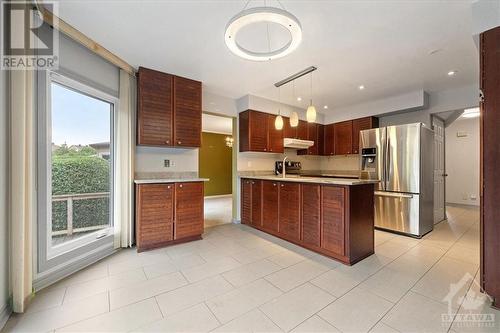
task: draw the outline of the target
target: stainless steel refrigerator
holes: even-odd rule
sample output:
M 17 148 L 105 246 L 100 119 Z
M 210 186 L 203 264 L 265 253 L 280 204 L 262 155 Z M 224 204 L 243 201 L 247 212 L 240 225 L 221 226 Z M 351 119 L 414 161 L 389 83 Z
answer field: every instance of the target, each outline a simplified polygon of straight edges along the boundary
M 361 131 L 360 138 L 361 169 L 371 179 L 377 179 L 381 181 L 375 187 L 375 227 L 419 238 L 433 230 L 433 220 L 434 208 L 433 196 L 434 140 L 434 132 L 421 123 L 383 127 L 381 128 Z

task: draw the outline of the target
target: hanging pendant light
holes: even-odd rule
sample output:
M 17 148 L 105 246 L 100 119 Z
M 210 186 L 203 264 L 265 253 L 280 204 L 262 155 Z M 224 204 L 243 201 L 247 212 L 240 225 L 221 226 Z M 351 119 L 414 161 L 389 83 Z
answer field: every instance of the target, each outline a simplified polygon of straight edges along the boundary
M 315 122 L 317 114 L 315 106 L 314 107 L 313 102 L 312 95 L 313 97 L 312 88 L 312 72 L 310 75 L 310 104 L 306 112 L 306 118 L 309 123 Z
M 281 86 L 279 89 L 279 104 L 278 115 L 275 119 L 275 126 L 276 130 L 282 130 L 284 124 L 283 119 L 281 115 Z
M 291 114 L 289 121 L 290 121 L 290 126 L 293 127 L 297 127 L 299 123 L 299 120 L 297 112 L 293 111 Z M 293 83 L 292 94 L 293 100 L 295 100 L 295 80 L 293 80 L 292 85 Z

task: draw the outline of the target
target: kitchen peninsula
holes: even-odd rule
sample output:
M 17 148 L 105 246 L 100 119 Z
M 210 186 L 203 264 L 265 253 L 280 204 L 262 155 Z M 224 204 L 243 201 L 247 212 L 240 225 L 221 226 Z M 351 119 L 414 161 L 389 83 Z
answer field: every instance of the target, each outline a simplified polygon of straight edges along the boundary
M 374 250 L 374 185 L 377 181 L 344 178 L 255 176 L 246 176 L 241 178 L 241 219 L 242 223 L 291 242 L 349 265 L 353 264 L 373 254 Z

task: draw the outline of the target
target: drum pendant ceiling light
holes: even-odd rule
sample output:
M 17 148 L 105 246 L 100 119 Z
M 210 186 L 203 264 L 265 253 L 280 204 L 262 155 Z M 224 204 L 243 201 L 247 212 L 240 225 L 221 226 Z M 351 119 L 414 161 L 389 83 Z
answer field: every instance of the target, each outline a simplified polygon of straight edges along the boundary
M 228 48 L 235 54 L 247 60 L 260 61 L 267 61 L 283 57 L 289 54 L 295 50 L 301 42 L 302 38 L 302 30 L 301 25 L 297 18 L 286 10 L 275 7 L 256 7 L 244 9 L 230 20 L 225 29 L 225 42 Z M 243 28 L 249 25 L 263 22 L 277 24 L 289 31 L 290 38 L 283 47 L 273 50 L 269 48 L 267 52 L 253 51 L 242 46 L 237 40 L 238 32 Z M 262 37 L 267 38 L 268 44 L 270 45 L 269 29 L 267 29 L 267 36 Z

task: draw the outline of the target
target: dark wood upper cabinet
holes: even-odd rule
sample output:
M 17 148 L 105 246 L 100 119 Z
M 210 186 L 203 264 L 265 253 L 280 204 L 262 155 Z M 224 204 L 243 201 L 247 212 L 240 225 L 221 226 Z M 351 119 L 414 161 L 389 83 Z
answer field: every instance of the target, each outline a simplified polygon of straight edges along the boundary
M 352 125 L 353 123 L 351 119 L 350 121 L 346 121 L 334 124 L 334 149 L 335 155 L 344 155 L 352 153 Z
M 297 127 L 297 131 L 296 138 L 303 140 L 308 140 L 308 122 L 301 120 L 299 120 L 299 123 Z
M 300 241 L 300 234 L 301 230 L 300 225 L 301 216 L 300 211 L 300 184 L 287 182 L 281 182 L 279 190 L 279 234 L 283 237 L 295 241 Z
M 184 183 L 175 183 L 175 226 L 174 239 L 177 240 L 189 237 L 194 237 L 203 233 L 204 225 L 204 186 L 202 182 L 188 182 Z
M 374 117 L 366 117 L 364 118 L 356 119 L 352 121 L 352 154 L 358 154 L 359 152 L 359 145 L 360 131 L 379 127 L 378 118 Z
M 251 212 L 252 208 L 251 193 L 252 186 L 251 185 L 251 180 L 247 179 L 242 179 L 241 182 L 241 222 L 244 224 L 251 224 Z
M 297 127 L 291 127 L 290 123 L 290 119 L 287 117 L 283 117 L 284 121 L 283 132 L 283 137 L 286 138 L 296 138 L 297 136 Z
M 201 145 L 202 108 L 202 82 L 176 76 L 174 78 L 174 132 L 175 140 L 174 145 L 181 147 L 200 147 Z
M 239 129 L 240 151 L 242 152 L 246 151 L 263 152 L 268 152 L 268 114 L 259 111 L 247 110 L 239 114 Z
M 307 140 L 313 141 L 314 145 L 307 149 L 301 150 L 300 150 L 296 153 L 299 155 L 318 155 L 320 154 L 319 147 L 320 142 L 319 131 L 319 127 L 320 125 L 316 123 L 306 123 L 307 125 Z
M 335 140 L 334 135 L 334 124 L 329 124 L 324 126 L 324 146 L 323 155 L 329 156 L 335 154 L 335 150 L 334 141 Z
M 500 266 L 498 256 L 500 252 L 500 225 L 499 221 L 500 211 L 500 179 L 498 175 L 498 165 L 500 165 L 500 133 L 498 129 L 500 124 L 500 26 L 480 34 L 480 87 L 485 99 L 480 103 L 481 113 L 481 201 L 481 227 L 480 231 L 481 235 L 481 282 L 484 289 L 493 299 L 493 305 L 498 308 L 500 304 Z
M 275 127 L 275 122 L 277 115 L 268 114 L 268 126 L 267 124 L 268 132 L 268 150 L 269 152 L 278 153 L 282 153 L 284 152 L 283 141 L 283 129 L 279 130 L 278 131 Z M 285 123 L 285 118 L 284 121 Z
M 174 184 L 142 184 L 136 186 L 136 235 L 137 247 L 139 251 L 155 248 L 163 245 L 173 240 L 174 234 Z
M 322 186 L 321 190 L 322 192 L 322 210 L 321 214 L 322 224 L 322 232 L 321 247 L 335 254 L 343 256 L 345 252 L 345 191 L 343 187 L 329 186 Z
M 262 180 L 252 180 L 251 183 L 251 221 L 251 225 L 258 227 L 262 226 Z
M 137 87 L 138 110 L 137 114 L 137 145 L 143 145 L 173 147 L 199 147 L 201 143 L 202 83 L 200 82 L 141 67 L 138 72 Z
M 137 85 L 138 92 L 137 97 L 138 114 L 137 119 L 137 139 L 138 145 L 165 146 L 169 146 L 173 145 L 173 75 L 168 74 L 153 70 L 140 67 L 138 72 Z
M 263 229 L 273 232 L 278 232 L 279 228 L 279 183 L 275 181 L 263 181 L 262 208 L 262 223 Z
M 302 193 L 301 197 L 302 203 L 302 243 L 316 247 L 320 247 L 320 241 L 321 225 L 320 221 L 321 203 L 320 185 L 316 184 L 302 184 L 301 189 Z

